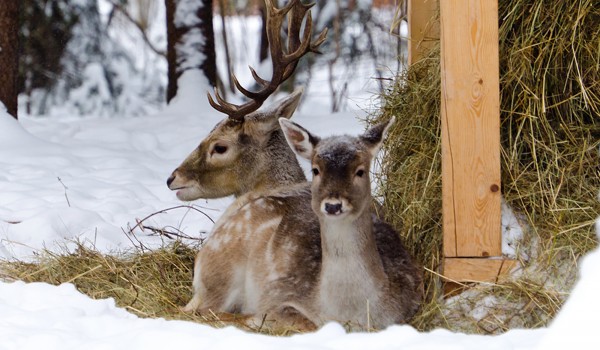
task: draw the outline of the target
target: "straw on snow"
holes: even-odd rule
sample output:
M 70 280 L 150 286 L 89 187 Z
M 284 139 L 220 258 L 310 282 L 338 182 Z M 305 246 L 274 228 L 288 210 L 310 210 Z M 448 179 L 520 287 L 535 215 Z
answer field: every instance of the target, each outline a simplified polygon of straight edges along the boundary
M 594 221 L 600 214 L 600 204 L 596 197 L 600 184 L 599 151 L 600 139 L 600 8 L 592 1 L 564 2 L 548 2 L 540 0 L 500 0 L 499 5 L 500 31 L 501 144 L 503 196 L 509 205 L 518 212 L 529 228 L 517 252 L 523 269 L 509 281 L 477 286 L 468 292 L 447 302 L 442 299 L 441 281 L 438 273 L 442 259 L 440 101 L 439 46 L 397 79 L 383 99 L 383 110 L 371 119 L 373 123 L 395 115 L 400 122 L 393 126 L 386 147 L 380 186 L 388 219 L 400 230 L 410 248 L 426 268 L 428 301 L 413 322 L 417 328 L 426 330 L 436 327 L 479 333 L 496 333 L 515 327 L 539 327 L 547 324 L 560 308 L 575 280 L 577 258 L 595 246 Z
M 503 195 L 510 206 L 519 212 L 529 228 L 518 252 L 523 268 L 519 275 L 495 284 L 479 285 L 449 300 L 442 299 L 441 281 L 438 273 L 441 261 L 440 71 L 438 47 L 423 61 L 417 63 L 395 81 L 389 92 L 383 96 L 384 106 L 371 123 L 396 115 L 399 121 L 390 132 L 385 149 L 380 186 L 387 220 L 399 229 L 408 247 L 426 268 L 428 300 L 412 323 L 417 329 L 426 330 L 438 327 L 476 333 L 497 333 L 513 327 L 539 327 L 547 324 L 563 303 L 575 279 L 577 258 L 596 245 L 592 226 L 600 211 L 596 195 L 600 185 L 600 174 L 598 149 L 600 140 L 600 9 L 593 0 L 570 2 L 549 2 L 541 0 L 499 0 L 500 31 L 502 178 Z M 182 314 L 178 309 L 189 299 L 195 249 L 176 243 L 164 249 L 107 256 L 81 246 L 75 252 L 43 253 L 36 263 L 2 262 L 0 278 L 55 283 L 72 282 L 84 293 L 94 298 L 114 297 L 119 305 L 141 316 L 193 320 L 218 326 L 225 324 L 214 317 Z

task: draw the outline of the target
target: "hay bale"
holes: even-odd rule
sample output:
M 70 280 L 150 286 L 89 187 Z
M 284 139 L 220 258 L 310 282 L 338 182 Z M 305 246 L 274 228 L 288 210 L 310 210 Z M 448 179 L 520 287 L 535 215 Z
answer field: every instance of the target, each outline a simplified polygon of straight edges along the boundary
M 518 257 L 525 268 L 520 277 L 493 285 L 479 286 L 459 298 L 460 302 L 446 302 L 442 300 L 438 272 L 442 255 L 441 204 L 440 76 L 439 47 L 434 48 L 427 58 L 415 64 L 399 77 L 383 97 L 384 108 L 369 121 L 375 123 L 396 115 L 399 121 L 392 129 L 386 145 L 380 182 L 387 220 L 399 228 L 409 247 L 426 268 L 428 301 L 413 323 L 417 328 L 425 330 L 440 326 L 456 330 L 480 333 L 496 333 L 514 327 L 539 327 L 547 324 L 558 310 L 575 280 L 577 259 L 595 246 L 594 221 L 600 214 L 597 192 L 600 187 L 599 149 L 600 141 L 600 8 L 597 1 L 551 2 L 541 0 L 499 0 L 500 32 L 501 146 L 503 197 L 524 218 L 528 227 L 522 249 L 533 249 L 534 253 Z
M 596 1 L 500 0 L 501 140 L 503 195 L 509 205 L 519 211 L 529 227 L 521 250 L 534 252 L 518 256 L 525 268 L 519 276 L 495 284 L 479 285 L 450 300 L 442 300 L 441 283 L 438 274 L 442 256 L 440 106 L 440 78 L 439 47 L 398 77 L 388 92 L 383 96 L 384 108 L 369 121 L 376 122 L 396 114 L 399 120 L 393 127 L 385 147 L 380 184 L 388 221 L 398 228 L 412 252 L 426 268 L 426 288 L 428 299 L 412 323 L 418 329 L 427 330 L 437 327 L 476 333 L 497 333 L 513 327 L 539 327 L 547 324 L 563 303 L 575 279 L 577 258 L 596 245 L 593 230 L 594 219 L 600 215 L 600 205 L 596 199 L 600 178 L 598 147 L 600 143 L 600 7 Z M 94 298 L 114 297 L 118 305 L 141 316 L 192 320 L 219 326 L 226 324 L 215 318 L 184 314 L 178 309 L 189 300 L 195 249 L 177 243 L 160 250 L 107 256 L 81 246 L 73 252 L 54 253 L 44 252 L 36 263 L 0 262 L 0 278 L 53 283 L 72 282 L 82 292 Z

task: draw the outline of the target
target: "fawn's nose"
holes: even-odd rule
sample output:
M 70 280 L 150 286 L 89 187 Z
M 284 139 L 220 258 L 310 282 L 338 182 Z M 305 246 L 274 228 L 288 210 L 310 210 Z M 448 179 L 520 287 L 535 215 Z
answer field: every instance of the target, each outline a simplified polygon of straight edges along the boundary
M 325 203 L 324 210 L 325 208 L 326 213 L 332 215 L 336 215 L 342 212 L 342 204 L 340 203 L 333 203 L 335 204 L 329 203 Z

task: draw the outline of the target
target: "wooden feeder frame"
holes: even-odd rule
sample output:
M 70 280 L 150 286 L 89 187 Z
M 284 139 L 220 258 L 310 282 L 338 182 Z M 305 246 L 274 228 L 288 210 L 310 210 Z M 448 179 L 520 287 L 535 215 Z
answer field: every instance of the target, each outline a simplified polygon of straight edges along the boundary
M 498 5 L 497 0 L 408 0 L 409 51 L 408 56 L 409 65 L 420 60 L 436 41 L 441 41 L 441 107 L 443 230 L 443 261 L 442 274 L 447 282 L 496 282 L 500 276 L 509 272 L 516 266 L 516 261 L 502 257 L 500 155 L 500 135 Z M 438 22 L 436 15 L 438 8 L 440 16 Z

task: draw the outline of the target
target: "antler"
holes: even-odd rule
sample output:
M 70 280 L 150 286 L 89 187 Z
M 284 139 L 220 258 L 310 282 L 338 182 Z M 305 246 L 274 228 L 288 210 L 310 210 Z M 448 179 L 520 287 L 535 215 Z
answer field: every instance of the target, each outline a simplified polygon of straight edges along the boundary
M 303 5 L 299 0 L 291 0 L 287 5 L 280 9 L 273 4 L 273 0 L 265 0 L 267 12 L 267 36 L 269 44 L 273 68 L 272 76 L 270 81 L 261 78 L 251 66 L 249 68 L 253 77 L 261 88 L 258 92 L 250 91 L 241 86 L 234 74 L 232 78 L 236 88 L 251 100 L 241 105 L 236 105 L 225 101 L 215 88 L 215 94 L 216 102 L 208 92 L 209 102 L 214 109 L 226 114 L 233 119 L 242 121 L 244 116 L 258 109 L 269 96 L 276 90 L 278 86 L 290 77 L 294 71 L 301 57 L 310 52 L 319 53 L 318 48 L 325 40 L 327 33 L 326 27 L 315 40 L 311 42 L 312 28 L 312 18 L 309 10 L 314 4 Z M 280 33 L 284 19 L 288 14 L 288 40 L 286 53 L 282 47 L 282 41 Z M 304 31 L 300 40 L 300 30 L 305 16 L 307 17 Z

